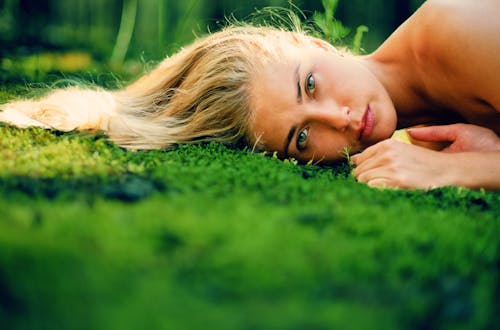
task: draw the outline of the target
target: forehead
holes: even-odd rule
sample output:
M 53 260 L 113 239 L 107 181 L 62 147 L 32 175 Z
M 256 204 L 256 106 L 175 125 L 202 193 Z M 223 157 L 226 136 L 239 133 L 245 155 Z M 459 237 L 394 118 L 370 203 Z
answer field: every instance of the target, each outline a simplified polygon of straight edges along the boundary
M 297 106 L 297 70 L 299 63 L 292 54 L 289 53 L 278 61 L 268 63 L 255 73 L 252 79 L 250 96 L 251 102 L 252 113 L 250 125 L 250 139 L 255 142 L 263 143 L 266 149 L 271 150 L 282 150 L 285 139 L 294 121 L 294 113 L 293 109 Z

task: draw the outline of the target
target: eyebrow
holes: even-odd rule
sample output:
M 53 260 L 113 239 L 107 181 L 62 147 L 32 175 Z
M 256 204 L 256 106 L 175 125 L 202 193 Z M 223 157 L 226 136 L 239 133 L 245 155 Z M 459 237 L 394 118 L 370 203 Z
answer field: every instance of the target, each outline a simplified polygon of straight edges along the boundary
M 284 158 L 288 158 L 288 152 L 291 141 L 293 137 L 294 136 L 297 129 L 297 127 L 295 124 L 290 130 L 288 134 L 285 142 L 284 153 Z
M 284 148 L 284 157 L 287 158 L 288 156 L 288 152 L 291 141 L 297 129 L 297 125 L 293 125 L 295 126 L 292 126 L 289 132 L 285 141 Z M 302 91 L 300 85 L 300 73 L 299 75 L 300 67 L 300 62 L 295 71 L 295 76 L 297 91 L 297 103 L 301 104 L 303 99 L 302 98 Z
M 302 92 L 300 84 L 300 73 L 299 75 L 300 68 L 300 64 L 299 64 L 296 69 L 295 72 L 296 83 L 297 91 L 297 103 L 301 104 L 302 102 Z

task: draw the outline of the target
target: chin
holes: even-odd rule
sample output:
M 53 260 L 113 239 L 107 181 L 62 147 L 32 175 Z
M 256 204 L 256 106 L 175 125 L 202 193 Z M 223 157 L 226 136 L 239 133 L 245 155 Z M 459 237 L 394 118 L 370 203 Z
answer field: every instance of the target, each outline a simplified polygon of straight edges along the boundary
M 379 125 L 371 138 L 372 144 L 375 144 L 384 140 L 391 138 L 394 133 L 396 129 L 396 120 L 394 120 L 386 119 L 383 124 L 384 125 Z
M 392 132 L 386 131 L 388 132 L 383 132 L 378 134 L 374 134 L 368 139 L 364 141 L 363 142 L 363 147 L 360 149 L 365 149 L 373 145 L 390 138 L 392 136 L 393 130 Z

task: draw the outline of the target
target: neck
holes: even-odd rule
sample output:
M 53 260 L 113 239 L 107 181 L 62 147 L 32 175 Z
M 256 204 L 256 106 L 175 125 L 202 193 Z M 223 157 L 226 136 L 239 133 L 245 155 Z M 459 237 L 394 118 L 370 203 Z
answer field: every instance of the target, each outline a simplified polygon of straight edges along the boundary
M 395 107 L 398 118 L 398 128 L 427 123 L 432 122 L 433 120 L 429 105 L 423 89 L 418 87 L 423 85 L 418 82 L 418 73 L 413 70 L 415 66 L 406 59 L 402 60 L 397 58 L 385 58 L 376 52 L 369 55 L 359 57 L 362 64 L 379 80 L 386 90 L 390 97 Z

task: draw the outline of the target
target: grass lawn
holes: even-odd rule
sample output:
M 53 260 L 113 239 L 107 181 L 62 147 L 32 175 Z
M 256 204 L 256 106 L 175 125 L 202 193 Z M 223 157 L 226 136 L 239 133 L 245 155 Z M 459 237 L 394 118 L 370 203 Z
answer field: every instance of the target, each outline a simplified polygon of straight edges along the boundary
M 19 129 L 3 125 L 0 129 L 0 328 L 5 329 L 436 329 L 492 329 L 500 327 L 500 193 L 447 188 L 427 192 L 413 191 L 374 190 L 354 181 L 346 164 L 337 167 L 301 166 L 264 155 L 228 149 L 217 144 L 179 147 L 172 151 L 131 152 L 119 148 L 98 135 L 53 132 L 39 129 Z M 0 103 L 17 95 L 27 88 L 19 72 L 1 72 Z

